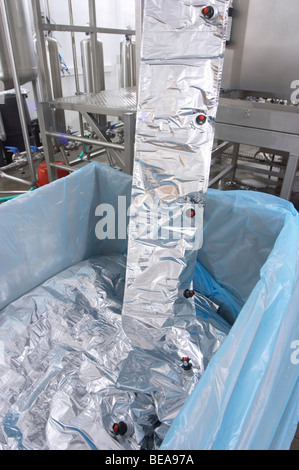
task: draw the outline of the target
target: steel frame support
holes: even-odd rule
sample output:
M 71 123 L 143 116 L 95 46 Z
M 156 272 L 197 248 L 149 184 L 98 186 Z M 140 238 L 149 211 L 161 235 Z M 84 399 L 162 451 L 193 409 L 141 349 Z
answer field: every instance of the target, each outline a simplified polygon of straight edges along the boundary
M 124 127 L 125 150 L 124 165 L 124 169 L 125 173 L 132 175 L 133 174 L 134 160 L 135 159 L 131 157 L 134 155 L 135 143 L 136 119 L 136 113 L 127 113 L 123 115 Z
M 288 107 L 277 105 L 264 104 L 224 98 L 220 100 L 220 105 L 216 125 L 216 139 L 228 141 L 234 143 L 234 150 L 232 159 L 233 171 L 233 178 L 237 169 L 244 169 L 283 178 L 283 184 L 281 190 L 280 197 L 288 200 L 291 198 L 292 190 L 298 167 L 299 153 L 299 135 L 298 131 L 299 113 L 295 107 Z M 276 173 L 263 169 L 253 169 L 251 165 L 238 164 L 238 156 L 240 144 L 250 145 L 260 148 L 265 148 L 272 152 L 284 155 L 286 160 L 286 169 L 284 172 Z
M 38 114 L 41 134 L 49 176 L 50 183 L 57 178 L 57 167 L 53 150 L 53 141 L 61 145 L 61 138 L 65 138 L 72 141 L 94 145 L 98 147 L 106 149 L 108 156 L 111 162 L 111 157 L 119 163 L 123 171 L 132 175 L 133 168 L 136 114 L 130 113 L 123 116 L 125 132 L 125 145 L 123 146 L 107 142 L 102 132 L 101 124 L 106 123 L 106 117 L 99 112 L 99 116 L 92 115 L 83 111 L 79 111 L 80 129 L 81 135 L 77 137 L 57 133 L 51 116 L 52 110 L 49 90 L 51 89 L 46 50 L 46 46 L 44 34 L 45 31 L 62 31 L 71 33 L 73 49 L 76 86 L 76 94 L 81 94 L 80 90 L 78 72 L 78 64 L 76 58 L 75 32 L 89 32 L 91 36 L 92 51 L 93 51 L 94 70 L 98 70 L 98 57 L 95 52 L 97 47 L 97 33 L 110 34 L 135 35 L 135 31 L 109 28 L 100 28 L 97 26 L 96 5 L 96 0 L 88 0 L 90 26 L 75 26 L 73 20 L 72 0 L 69 0 L 70 25 L 60 25 L 44 24 L 42 20 L 40 0 L 31 0 L 35 25 L 40 74 L 38 83 L 39 87 L 35 83 L 35 93 L 38 109 Z M 83 119 L 88 122 L 99 139 L 98 141 L 84 139 L 84 128 Z M 136 0 L 136 13 L 138 5 L 140 14 L 137 19 L 139 35 L 138 38 L 140 51 L 141 35 L 141 13 L 143 10 L 143 1 Z M 101 93 L 100 84 L 97 76 L 95 76 L 96 93 Z M 123 151 L 123 155 L 118 152 Z
M 299 157 L 298 155 L 290 155 L 288 159 L 288 161 L 286 171 L 284 178 L 282 187 L 280 197 L 287 200 L 290 200 L 292 194 L 292 190 L 294 183 L 296 175 L 297 169 L 298 169 Z

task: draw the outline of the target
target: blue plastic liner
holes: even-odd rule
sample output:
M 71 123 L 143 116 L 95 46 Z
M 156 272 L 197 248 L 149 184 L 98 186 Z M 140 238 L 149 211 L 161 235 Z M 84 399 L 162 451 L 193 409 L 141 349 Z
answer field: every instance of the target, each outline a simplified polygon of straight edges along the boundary
M 99 240 L 96 235 L 96 226 L 100 219 L 96 214 L 97 207 L 101 204 L 112 204 L 117 214 L 118 202 L 118 196 L 125 196 L 129 205 L 131 190 L 131 177 L 102 165 L 93 163 L 64 179 L 8 202 L 0 206 L 0 232 L 1 236 L 0 257 L 1 262 L 0 271 L 0 310 L 17 298 L 28 292 L 46 280 L 67 268 L 95 255 L 115 253 L 126 253 L 127 239 L 105 240 Z
M 290 203 L 266 194 L 245 192 L 224 192 L 209 190 L 205 214 L 204 245 L 199 254 L 193 288 L 221 306 L 219 312 L 232 326 L 230 334 L 213 358 L 195 390 L 185 404 L 166 437 L 163 450 L 214 449 L 288 449 L 294 435 L 299 415 L 299 321 L 299 224 L 298 213 Z M 95 212 L 99 204 L 112 204 L 118 213 L 119 196 L 125 196 L 129 206 L 131 191 L 131 177 L 94 162 L 66 178 L 0 206 L 0 316 L 3 308 L 59 272 L 95 255 L 126 252 L 127 239 L 98 240 L 95 229 L 99 219 Z
M 232 320 L 237 313 L 237 306 L 242 306 L 229 335 L 210 363 L 205 373 L 173 424 L 163 444 L 163 449 L 190 449 L 239 450 L 244 449 L 279 450 L 288 449 L 295 433 L 299 415 L 299 348 L 299 320 L 299 232 L 298 213 L 290 203 L 265 194 L 238 191 L 225 193 L 212 190 L 208 193 L 205 226 L 205 244 L 199 255 L 199 262 L 209 274 L 208 278 L 201 280 L 202 266 L 196 271 L 195 284 L 197 289 L 203 288 L 203 293 L 221 304 L 226 304 L 226 316 Z

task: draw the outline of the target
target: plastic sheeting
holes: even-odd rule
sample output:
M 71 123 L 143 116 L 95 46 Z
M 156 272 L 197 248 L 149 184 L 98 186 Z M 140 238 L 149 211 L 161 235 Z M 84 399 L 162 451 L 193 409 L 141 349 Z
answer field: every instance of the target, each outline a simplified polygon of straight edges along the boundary
M 217 314 L 217 307 L 201 296 L 197 296 L 197 317 L 191 318 L 180 317 L 180 324 L 165 329 L 168 348 L 158 346 L 155 351 L 134 347 L 123 330 L 121 315 L 125 282 L 126 256 L 118 254 L 93 257 L 63 271 L 12 303 L 1 311 L 0 320 L 1 372 L 0 387 L 0 449 L 5 450 L 108 450 L 155 450 L 159 448 L 173 420 L 203 374 L 210 360 L 226 338 L 230 328 Z M 113 425 L 124 422 L 128 429 L 125 436 L 114 434 Z M 181 358 L 184 354 L 192 360 L 192 368 L 184 370 Z
M 213 358 L 166 435 L 162 449 L 287 449 L 292 441 L 298 419 L 298 349 L 299 259 L 298 252 L 299 230 L 298 215 L 291 204 L 275 197 L 257 193 L 208 191 L 205 215 L 204 244 L 199 253 L 194 286 L 205 296 L 218 305 L 225 318 L 233 325 L 226 339 Z M 94 256 L 125 253 L 127 240 L 98 240 L 94 231 L 99 219 L 95 214 L 99 203 L 112 204 L 118 209 L 118 196 L 125 196 L 129 205 L 131 190 L 131 179 L 127 176 L 98 164 L 91 164 L 64 179 L 0 206 L 0 231 L 1 235 L 0 256 L 0 309 L 10 308 L 10 304 L 62 271 Z M 22 311 L 16 311 L 15 324 L 22 328 Z M 0 368 L 3 367 L 3 342 L 0 351 Z M 78 448 L 87 442 L 82 436 L 77 442 Z M 8 332 L 1 328 L 1 335 L 12 334 L 18 330 Z M 63 431 L 57 422 L 55 432 Z M 1 406 L 5 404 L 5 397 L 1 396 Z M 210 316 L 213 310 L 211 303 Z
M 205 244 L 199 254 L 199 263 L 205 267 L 197 271 L 195 281 L 197 288 L 202 288 L 202 292 L 222 305 L 227 319 L 236 319 L 229 335 L 218 354 L 213 358 L 200 382 L 173 425 L 164 443 L 163 449 L 194 449 L 233 450 L 248 449 L 273 450 L 288 449 L 295 433 L 299 415 L 299 323 L 298 316 L 299 294 L 299 226 L 298 213 L 290 203 L 269 195 L 239 191 L 221 193 L 211 190 L 208 195 L 205 229 Z M 188 436 L 181 437 L 188 424 Z M 208 278 L 202 278 L 202 272 L 208 272 Z

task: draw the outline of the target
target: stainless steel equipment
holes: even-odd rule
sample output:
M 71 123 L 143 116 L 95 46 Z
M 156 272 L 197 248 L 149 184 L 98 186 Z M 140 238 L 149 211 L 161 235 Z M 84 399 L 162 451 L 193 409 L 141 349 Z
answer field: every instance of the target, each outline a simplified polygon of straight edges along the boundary
M 120 47 L 121 66 L 120 69 L 120 87 L 123 88 L 136 86 L 136 44 L 130 36 L 126 36 L 126 38 L 121 42 Z
M 17 104 L 24 141 L 26 151 L 32 180 L 32 186 L 36 187 L 36 175 L 32 157 L 30 139 L 26 119 L 26 110 L 22 99 L 21 84 L 31 80 L 36 90 L 37 66 L 35 69 L 35 55 L 32 38 L 30 44 L 30 31 L 31 25 L 29 3 L 25 0 L 22 2 L 14 1 L 0 0 L 0 16 L 1 20 L 0 29 L 1 36 L 0 40 L 3 47 L 1 56 L 2 64 L 1 66 L 3 83 L 4 87 L 8 88 L 12 87 L 15 89 Z M 24 32 L 24 38 L 26 35 L 28 42 L 22 39 L 22 32 Z M 26 56 L 28 60 L 23 60 Z
M 50 78 L 51 94 L 53 100 L 58 99 L 63 97 L 63 93 L 61 75 L 58 44 L 57 40 L 49 36 L 48 36 L 45 41 L 47 58 L 49 74 Z M 54 110 L 54 120 L 56 129 L 60 132 L 65 132 L 66 128 L 65 113 L 61 110 Z
M 19 81 L 21 85 L 36 79 L 38 73 L 37 58 L 34 48 L 33 39 L 32 13 L 30 0 L 6 0 L 5 3 L 6 10 L 11 32 L 14 32 L 11 36 L 11 40 L 14 52 L 17 72 Z M 4 18 L 1 14 L 0 19 L 0 79 L 3 83 L 4 89 L 8 90 L 14 88 L 13 73 L 10 62 L 10 58 L 8 52 L 8 45 L 7 38 L 5 34 Z
M 294 0 L 286 0 L 282 3 L 278 0 L 233 0 L 233 17 L 230 41 L 226 49 L 222 83 L 223 92 L 217 117 L 216 139 L 232 143 L 234 147 L 232 164 L 212 180 L 213 184 L 231 172 L 233 180 L 237 169 L 252 171 L 252 164 L 238 164 L 238 155 L 240 144 L 251 145 L 283 157 L 284 164 L 279 173 L 279 180 L 283 180 L 280 196 L 290 200 L 299 160 L 299 133 L 298 129 L 299 107 L 291 105 L 299 76 L 299 63 L 296 59 L 299 40 L 299 29 L 297 23 L 298 2 Z M 269 176 L 277 176 L 277 171 L 258 168 L 253 171 Z
M 39 121 L 48 173 L 50 182 L 57 179 L 57 166 L 53 149 L 53 140 L 59 147 L 65 142 L 75 140 L 83 144 L 100 147 L 100 151 L 106 150 L 110 160 L 127 173 L 132 173 L 133 165 L 135 132 L 136 106 L 132 109 L 128 104 L 131 100 L 132 89 L 115 90 L 109 93 L 105 90 L 103 50 L 101 42 L 97 39 L 98 34 L 109 34 L 125 36 L 135 36 L 135 30 L 99 27 L 97 23 L 96 0 L 88 0 L 89 20 L 89 26 L 79 26 L 74 24 L 72 0 L 68 1 L 70 21 L 69 25 L 63 24 L 47 24 L 42 19 L 41 0 L 31 0 L 33 12 L 35 29 L 37 40 L 37 46 L 40 77 L 39 104 Z M 45 33 L 53 31 L 62 31 L 71 33 L 74 64 L 74 69 L 76 85 L 76 95 L 71 97 L 52 99 L 50 79 L 47 65 L 48 61 L 45 40 Z M 71 110 L 78 113 L 80 122 L 80 135 L 75 137 L 65 133 L 55 132 L 50 117 L 53 110 L 59 111 L 64 110 Z M 92 87 L 92 93 L 82 93 L 80 89 L 75 36 L 77 32 L 88 33 L 91 39 L 85 38 L 82 45 L 82 53 L 87 65 L 82 64 L 86 78 L 86 92 Z M 124 122 L 124 145 L 115 142 L 111 136 L 106 134 L 107 126 L 107 115 L 119 118 Z M 86 139 L 84 133 L 83 118 L 96 138 Z
M 107 90 L 100 93 L 92 93 L 63 98 L 50 103 L 51 109 L 79 112 L 95 133 L 99 141 L 91 139 L 86 139 L 76 136 L 67 136 L 68 140 L 73 140 L 87 144 L 99 145 L 108 150 L 113 159 L 121 168 L 125 173 L 132 174 L 133 168 L 134 145 L 135 139 L 136 101 L 136 92 L 135 88 L 126 88 L 117 90 Z M 120 117 L 124 124 L 124 145 L 119 145 L 113 142 L 107 142 L 102 133 L 97 121 L 98 115 L 101 117 L 108 116 Z M 47 135 L 51 137 L 58 137 L 48 132 Z
M 57 40 L 49 36 L 45 40 L 46 45 L 46 49 L 50 76 L 51 88 L 51 94 L 53 99 L 57 99 L 63 96 L 62 84 L 60 68 L 59 55 L 58 44 Z
M 226 51 L 222 87 L 265 94 L 284 100 L 289 100 L 292 92 L 291 85 L 294 80 L 299 80 L 299 61 L 297 60 L 299 39 L 298 16 L 298 0 L 262 0 L 233 0 L 234 14 L 231 35 L 231 39 Z
M 96 53 L 99 59 L 95 62 L 92 55 L 93 55 L 91 39 L 89 36 L 81 41 L 81 53 L 83 73 L 84 85 L 84 92 L 86 93 L 99 92 L 105 90 L 104 58 L 103 44 L 101 40 L 97 38 L 97 44 Z M 97 75 L 99 82 L 100 90 L 96 90 L 95 75 Z M 97 70 L 94 70 L 95 64 L 97 64 Z

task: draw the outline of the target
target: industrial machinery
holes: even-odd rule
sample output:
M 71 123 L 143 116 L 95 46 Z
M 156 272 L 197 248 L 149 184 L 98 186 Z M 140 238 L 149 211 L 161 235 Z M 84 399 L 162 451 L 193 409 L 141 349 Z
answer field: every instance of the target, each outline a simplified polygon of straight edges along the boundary
M 13 50 L 17 74 L 20 85 L 27 83 L 36 79 L 38 74 L 38 70 L 37 57 L 34 50 L 32 38 L 32 23 L 31 4 L 30 0 L 19 1 L 13 0 L 11 1 L 2 2 L 2 14 L 0 17 L 0 78 L 6 90 L 14 89 L 14 71 L 10 59 L 9 52 L 12 47 Z M 7 30 L 6 17 L 9 23 L 9 28 L 10 34 L 8 39 L 6 34 Z
M 20 152 L 27 157 L 30 168 L 32 188 L 36 186 L 37 171 L 33 164 L 33 152 L 31 146 L 38 143 L 32 141 L 28 124 L 28 111 L 20 88 L 23 84 L 31 82 L 37 107 L 39 131 L 50 182 L 58 177 L 57 170 L 61 170 L 61 161 L 57 162 L 57 149 L 61 152 L 60 158 L 69 172 L 75 171 L 73 166 L 106 152 L 110 164 L 130 174 L 133 168 L 136 101 L 135 87 L 136 83 L 135 43 L 130 39 L 135 35 L 135 31 L 130 29 L 115 29 L 99 28 L 97 24 L 95 0 L 89 0 L 89 25 L 85 27 L 75 26 L 74 20 L 72 0 L 68 0 L 70 26 L 58 25 L 51 22 L 51 3 L 38 0 L 11 1 L 3 0 L 1 4 L 1 23 L 0 78 L 3 90 L 15 89 L 15 98 L 20 116 L 21 132 L 24 136 L 24 146 L 20 145 L 15 137 L 15 156 L 11 155 L 13 159 L 19 161 L 17 156 Z M 120 64 L 123 89 L 105 92 L 104 55 L 102 42 L 97 33 L 118 35 L 126 38 L 124 46 L 120 43 L 123 53 Z M 70 33 L 72 42 L 76 95 L 72 97 L 63 98 L 60 57 L 57 40 L 52 35 L 53 31 L 64 31 Z M 78 111 L 80 130 L 77 136 L 67 128 L 65 110 Z M 81 49 L 84 90 L 80 90 L 79 69 L 76 50 L 76 36 L 78 32 L 87 34 L 80 44 Z M 0 124 L 2 147 L 14 145 L 6 140 L 5 120 L 1 114 Z M 70 162 L 67 156 L 71 147 L 79 150 L 80 157 Z M 107 115 L 113 118 L 116 122 L 107 122 Z M 12 163 L 11 157 L 6 163 Z
M 60 65 L 59 56 L 58 43 L 56 39 L 51 37 L 52 36 L 47 36 L 45 40 L 47 62 L 50 78 L 50 83 L 51 99 L 53 100 L 58 99 L 63 97 L 62 84 Z M 56 129 L 60 132 L 66 132 L 66 126 L 65 115 L 63 111 L 57 110 L 53 110 L 53 117 Z
M 263 152 L 279 156 L 283 164 L 275 162 L 267 168 L 256 167 L 253 172 L 276 177 L 283 181 L 280 194 L 281 198 L 290 199 L 298 165 L 299 153 L 299 110 L 296 95 L 296 85 L 299 78 L 299 65 L 296 59 L 299 33 L 295 12 L 298 7 L 296 0 L 286 0 L 283 5 L 277 0 L 233 0 L 231 9 L 232 25 L 225 56 L 220 105 L 217 117 L 216 138 L 221 142 L 229 142 L 234 144 L 234 148 L 231 165 L 212 181 L 213 184 L 228 174 L 234 175 L 237 169 L 252 169 L 252 165 L 238 161 L 240 144 L 256 146 Z
M 28 116 L 21 89 L 21 85 L 30 81 L 36 85 L 38 70 L 37 57 L 34 48 L 32 36 L 32 20 L 30 0 L 25 0 L 21 2 L 14 0 L 9 1 L 1 0 L 0 5 L 0 78 L 2 86 L 2 91 L 14 88 L 24 142 L 25 149 L 27 153 L 33 187 L 36 183 L 36 176 L 32 158 L 32 153 L 28 125 Z M 2 138 L 6 137 L 6 131 L 2 128 Z M 0 121 L 4 124 L 3 117 Z
M 104 61 L 103 45 L 97 34 L 115 34 L 130 37 L 136 34 L 134 30 L 106 28 L 99 27 L 97 21 L 95 0 L 89 0 L 89 26 L 75 26 L 71 0 L 69 2 L 70 26 L 53 24 L 43 21 L 40 0 L 32 0 L 37 42 L 37 49 L 39 58 L 41 102 L 40 107 L 41 130 L 50 182 L 57 178 L 56 172 L 57 166 L 53 150 L 53 142 L 60 147 L 66 142 L 79 142 L 84 150 L 86 146 L 99 148 L 101 152 L 106 152 L 111 165 L 116 165 L 125 172 L 131 174 L 133 166 L 135 129 L 136 97 L 135 89 L 127 87 L 116 90 L 105 90 Z M 61 97 L 54 97 L 50 92 L 51 88 L 50 65 L 47 59 L 45 32 L 62 31 L 70 33 L 72 39 L 76 92 L 75 96 Z M 52 110 L 56 112 L 73 111 L 79 114 L 80 134 L 61 133 L 59 128 L 49 118 Z M 79 71 L 76 53 L 76 40 L 75 36 L 76 32 L 86 33 L 86 38 L 82 40 L 80 45 L 81 49 L 84 84 L 84 92 L 80 89 L 79 76 Z M 123 124 L 122 139 L 113 140 L 110 124 L 106 121 L 108 115 L 118 121 L 111 126 L 119 125 L 119 119 Z M 86 136 L 85 129 L 90 133 Z M 131 61 L 134 57 L 131 53 Z M 132 64 L 128 69 L 132 70 Z
M 120 77 L 120 87 L 123 88 L 128 87 L 132 87 L 136 86 L 136 44 L 130 36 L 126 35 L 126 38 L 121 42 L 120 47 L 121 66 Z
M 103 43 L 98 38 L 97 41 L 96 53 L 98 57 L 96 61 L 93 61 L 93 55 L 91 39 L 89 33 L 86 33 L 87 37 L 81 41 L 81 52 L 82 64 L 84 83 L 84 93 L 90 93 L 100 91 L 104 91 L 105 89 L 104 59 L 103 47 Z M 99 79 L 99 88 L 97 91 L 95 80 L 96 75 Z M 97 65 L 98 69 L 95 73 L 94 69 L 95 64 Z

